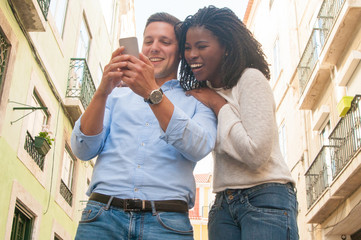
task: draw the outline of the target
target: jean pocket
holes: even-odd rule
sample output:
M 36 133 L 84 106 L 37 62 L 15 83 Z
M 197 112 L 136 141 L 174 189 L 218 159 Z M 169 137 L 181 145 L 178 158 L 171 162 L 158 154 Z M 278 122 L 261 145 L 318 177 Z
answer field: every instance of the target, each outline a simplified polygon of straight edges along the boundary
M 89 201 L 86 207 L 82 212 L 81 221 L 80 219 L 79 223 L 87 223 L 96 221 L 96 220 L 102 213 L 105 210 L 104 207 L 96 204 L 91 204 Z
M 217 213 L 221 208 L 223 199 L 223 195 L 220 193 L 219 192 L 216 196 L 214 203 L 212 205 L 208 215 L 209 222 L 212 222 L 215 217 L 215 216 Z
M 193 234 L 193 229 L 189 219 L 188 214 L 184 213 L 168 212 L 161 212 L 157 213 L 157 219 L 160 225 L 166 229 L 167 229 L 174 232 L 182 234 Z

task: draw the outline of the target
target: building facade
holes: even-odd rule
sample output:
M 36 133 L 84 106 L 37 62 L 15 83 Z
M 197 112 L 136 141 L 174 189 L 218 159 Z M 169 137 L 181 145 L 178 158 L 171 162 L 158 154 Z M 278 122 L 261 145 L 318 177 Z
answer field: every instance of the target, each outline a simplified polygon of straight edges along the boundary
M 250 0 L 244 19 L 247 26 L 262 45 L 268 59 L 272 75 L 270 83 L 275 95 L 279 134 L 282 151 L 296 183 L 299 206 L 298 222 L 300 239 L 307 240 L 345 239 L 354 240 L 361 240 L 361 167 L 361 95 L 361 0 Z
M 111 53 L 117 46 L 119 36 L 135 36 L 134 0 L 98 0 L 94 1 L 78 0 L 0 0 L 0 7 L 0 173 L 1 177 L 0 186 L 0 239 L 74 239 L 79 219 L 87 197 L 85 193 L 91 177 L 94 161 L 82 162 L 75 157 L 70 148 L 70 137 L 74 123 L 84 111 L 101 79 L 103 69 L 110 59 Z M 45 141 L 41 132 L 48 133 L 53 140 Z
M 215 195 L 212 191 L 211 183 L 212 183 L 212 173 L 204 173 L 200 174 L 195 174 L 196 188 L 196 198 L 194 207 L 189 211 L 189 215 L 194 232 L 194 240 L 208 240 L 208 226 L 207 228 L 208 220 L 208 216 L 210 208 L 214 201 Z

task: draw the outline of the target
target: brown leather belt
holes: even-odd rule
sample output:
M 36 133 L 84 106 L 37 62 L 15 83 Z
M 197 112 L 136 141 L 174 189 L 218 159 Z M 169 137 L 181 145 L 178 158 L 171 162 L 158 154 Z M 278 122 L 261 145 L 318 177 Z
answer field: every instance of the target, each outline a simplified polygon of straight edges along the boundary
M 133 212 L 142 211 L 152 211 L 151 201 L 138 199 L 122 199 L 114 197 L 111 202 L 110 206 L 121 208 L 125 211 Z M 160 201 L 154 201 L 155 211 L 168 212 L 178 212 L 183 213 L 188 212 L 188 207 L 187 203 L 181 200 L 164 200 Z M 99 193 L 93 192 L 88 200 L 96 201 L 101 203 L 108 204 L 111 196 L 105 195 Z

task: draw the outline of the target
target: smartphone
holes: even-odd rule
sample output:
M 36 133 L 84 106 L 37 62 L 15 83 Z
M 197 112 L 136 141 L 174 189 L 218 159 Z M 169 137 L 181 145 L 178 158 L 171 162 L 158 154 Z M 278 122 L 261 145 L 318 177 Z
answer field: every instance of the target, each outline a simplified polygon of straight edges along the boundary
M 136 37 L 128 37 L 126 38 L 120 38 L 119 41 L 119 45 L 125 47 L 124 51 L 121 53 L 126 54 L 127 54 L 135 56 L 138 58 L 139 58 L 139 54 L 138 41 Z

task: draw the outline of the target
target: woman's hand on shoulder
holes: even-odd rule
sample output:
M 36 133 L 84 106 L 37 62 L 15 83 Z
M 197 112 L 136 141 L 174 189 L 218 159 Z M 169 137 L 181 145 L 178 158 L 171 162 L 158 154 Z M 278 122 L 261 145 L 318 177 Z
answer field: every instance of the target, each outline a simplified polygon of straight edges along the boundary
M 191 95 L 208 107 L 212 109 L 216 115 L 217 117 L 220 110 L 227 102 L 224 98 L 215 91 L 214 90 L 207 87 L 203 87 L 205 88 L 196 89 L 189 91 L 186 92 L 187 95 Z

